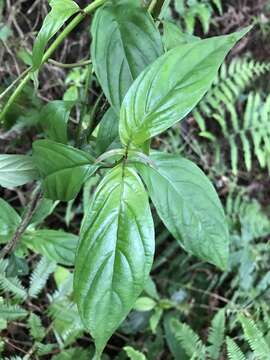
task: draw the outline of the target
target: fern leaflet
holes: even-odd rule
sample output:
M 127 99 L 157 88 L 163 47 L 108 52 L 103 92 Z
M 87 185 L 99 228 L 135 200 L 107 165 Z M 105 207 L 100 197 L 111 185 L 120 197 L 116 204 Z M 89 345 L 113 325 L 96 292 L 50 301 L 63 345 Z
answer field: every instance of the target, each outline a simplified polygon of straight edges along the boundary
M 246 360 L 246 358 L 237 344 L 229 337 L 226 338 L 227 352 L 229 360 Z

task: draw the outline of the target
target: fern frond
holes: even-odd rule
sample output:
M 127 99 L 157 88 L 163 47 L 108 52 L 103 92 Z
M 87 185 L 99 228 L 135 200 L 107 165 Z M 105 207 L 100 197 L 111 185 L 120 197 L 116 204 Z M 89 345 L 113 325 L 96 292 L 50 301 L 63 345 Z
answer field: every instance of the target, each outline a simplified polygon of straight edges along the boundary
M 179 321 L 175 319 L 173 319 L 171 323 L 175 338 L 180 342 L 186 354 L 192 358 L 193 359 L 205 359 L 206 348 L 202 341 L 189 325 L 182 323 Z
M 245 355 L 244 355 L 239 347 L 234 341 L 234 340 L 229 337 L 227 337 L 226 340 L 227 349 L 227 353 L 229 360 L 246 360 L 246 359 Z
M 52 350 L 53 350 L 58 347 L 57 344 L 50 344 L 36 343 L 37 350 L 37 354 L 41 356 L 47 355 L 48 354 L 52 352 Z
M 250 171 L 252 166 L 252 159 L 254 154 L 262 168 L 268 166 L 270 171 L 270 162 L 269 158 L 270 146 L 270 127 L 269 123 L 270 113 L 270 95 L 265 100 L 257 93 L 250 93 L 247 100 L 243 120 L 239 117 L 236 104 L 240 96 L 248 86 L 260 76 L 270 70 L 270 64 L 257 62 L 253 60 L 242 59 L 233 60 L 229 65 L 224 64 L 221 69 L 220 73 L 211 89 L 200 103 L 193 113 L 196 120 L 201 131 L 200 135 L 213 141 L 218 148 L 220 146 L 214 135 L 208 129 L 206 118 L 216 121 L 224 138 L 226 139 L 230 149 L 231 166 L 233 174 L 238 174 L 239 155 L 243 153 L 244 162 L 247 170 Z
M 84 329 L 84 327 L 81 321 L 76 305 L 66 298 L 59 301 L 55 301 L 50 305 L 49 310 L 49 315 L 53 318 L 54 324 L 54 328 L 61 340 L 64 344 L 68 344 L 79 336 Z
M 219 358 L 220 352 L 224 341 L 225 327 L 225 313 L 224 309 L 220 309 L 216 314 L 212 320 L 208 338 L 208 342 L 211 344 L 207 349 L 211 359 L 214 360 L 218 360 Z
M 42 257 L 31 275 L 30 287 L 29 288 L 28 293 L 30 297 L 37 297 L 37 296 L 44 287 L 51 273 L 53 273 L 56 268 L 56 263 L 53 262 L 49 260 L 45 257 Z
M 22 319 L 28 315 L 28 312 L 24 309 L 21 307 L 17 305 L 13 305 L 8 303 L 1 302 L 0 305 L 0 318 L 4 320 L 11 321 Z
M 33 313 L 31 313 L 29 318 L 28 319 L 28 325 L 30 332 L 31 335 L 35 340 L 40 341 L 45 337 L 45 329 L 42 325 L 42 323 L 40 317 Z
M 195 117 L 200 127 L 201 131 L 206 131 L 206 127 L 204 118 L 208 116 L 212 118 L 214 114 L 218 115 L 216 120 L 220 122 L 221 127 L 225 133 L 227 128 L 224 119 L 225 110 L 230 109 L 239 97 L 241 93 L 255 81 L 259 76 L 264 74 L 270 70 L 270 64 L 262 62 L 255 61 L 252 59 L 234 59 L 228 64 L 224 63 L 222 66 L 218 76 L 214 82 L 211 88 L 199 104 L 194 113 Z
M 147 359 L 144 354 L 140 352 L 129 346 L 125 346 L 127 347 L 124 347 L 124 349 L 127 355 L 130 360 L 147 360 Z
M 253 320 L 242 315 L 240 315 L 239 318 L 241 324 L 244 331 L 244 336 L 245 338 L 248 342 L 256 357 L 257 357 L 261 360 L 265 360 L 269 359 L 270 349 L 262 333 L 258 328 Z
M 94 352 L 90 347 L 90 351 L 84 349 L 80 347 L 75 347 L 70 349 L 64 350 L 62 350 L 61 353 L 52 357 L 52 360 L 72 360 L 76 359 L 83 360 L 87 360 L 92 359 L 92 357 Z
M 16 277 L 11 278 L 6 276 L 6 268 L 8 264 L 9 263 L 5 260 L 0 260 L 0 288 L 4 293 L 9 292 L 13 295 L 14 298 L 18 299 L 23 300 L 27 297 L 27 293 L 25 288 L 23 286 L 18 278 Z
M 257 200 L 251 199 L 245 194 L 245 190 L 238 188 L 234 191 L 231 191 L 228 195 L 226 205 L 226 212 L 230 219 L 232 223 L 232 228 L 240 224 L 241 228 L 241 232 L 249 233 L 250 238 L 255 239 L 261 238 L 270 235 L 270 220 L 260 204 Z

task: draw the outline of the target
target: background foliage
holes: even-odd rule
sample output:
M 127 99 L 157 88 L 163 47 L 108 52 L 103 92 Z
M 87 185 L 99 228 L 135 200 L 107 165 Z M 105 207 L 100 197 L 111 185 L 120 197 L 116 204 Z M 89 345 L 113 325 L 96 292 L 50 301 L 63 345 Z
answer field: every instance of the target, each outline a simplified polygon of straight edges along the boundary
M 154 147 L 168 152 L 181 154 L 199 164 L 213 182 L 223 202 L 230 231 L 231 251 L 229 271 L 223 272 L 185 253 L 173 239 L 156 215 L 156 256 L 150 280 L 134 309 L 109 342 L 104 359 L 257 359 L 268 359 L 270 352 L 269 268 L 270 252 L 269 185 L 270 117 L 269 79 L 270 61 L 270 15 L 267 1 L 174 0 L 164 15 L 169 29 L 172 20 L 176 23 L 184 42 L 187 35 L 204 37 L 224 34 L 254 22 L 256 26 L 250 35 L 236 47 L 227 59 L 210 91 L 195 110 L 185 120 L 154 140 Z M 77 199 L 66 203 L 44 199 L 25 234 L 21 245 L 10 259 L 0 261 L 0 351 L 2 359 L 89 359 L 94 351 L 91 339 L 85 333 L 72 297 L 72 272 L 69 266 L 72 262 L 80 222 L 99 179 L 99 175 L 86 182 Z M 8 126 L 0 130 L 0 153 L 30 154 L 32 141 L 40 138 L 47 132 L 59 136 L 49 124 L 50 113 L 56 114 L 53 103 L 46 104 L 55 99 L 63 99 L 71 103 L 65 110 L 70 115 L 69 132 L 75 131 L 75 124 L 81 121 L 83 127 L 89 123 L 93 129 L 109 107 L 87 61 L 89 56 L 88 19 L 67 39 L 54 56 L 44 67 L 34 85 L 28 85 L 8 115 Z M 29 53 L 36 35 L 48 10 L 48 1 L 22 1 L 0 0 L 0 89 L 2 93 L 29 64 Z M 34 194 L 32 184 L 10 190 L 0 187 L 0 242 L 4 244 L 17 227 L 26 205 Z M 50 248 L 50 239 L 57 237 L 59 244 L 69 235 L 69 245 L 64 252 L 56 252 Z M 86 63 L 77 67 L 63 65 L 82 61 Z M 65 267 L 56 264 L 60 256 Z M 5 183 L 0 169 L 0 185 Z M 87 1 L 77 1 L 80 6 L 86 5 Z M 0 95 L 0 107 L 6 98 Z M 60 142 L 66 143 L 66 138 L 56 139 Z M 101 154 L 104 142 L 99 143 Z M 118 139 L 112 137 L 111 144 Z

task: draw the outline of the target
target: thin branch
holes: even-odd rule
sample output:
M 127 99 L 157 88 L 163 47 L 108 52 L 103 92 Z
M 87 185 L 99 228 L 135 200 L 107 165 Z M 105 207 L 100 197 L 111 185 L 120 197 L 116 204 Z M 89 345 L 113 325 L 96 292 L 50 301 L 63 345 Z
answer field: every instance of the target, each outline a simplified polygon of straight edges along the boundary
M 29 204 L 28 208 L 25 213 L 20 224 L 17 229 L 10 242 L 6 244 L 4 248 L 1 250 L 0 255 L 0 259 L 4 258 L 6 256 L 12 252 L 15 249 L 19 242 L 23 234 L 27 228 L 32 218 L 42 199 L 42 192 L 39 188 L 35 193 Z
M 48 62 L 55 66 L 63 68 L 71 68 L 87 66 L 87 65 L 91 64 L 91 60 L 88 60 L 82 61 L 75 63 L 71 63 L 67 64 L 56 61 L 52 59 L 49 59 Z
M 20 74 L 4 91 L 0 94 L 0 100 L 17 84 L 30 70 L 30 68 L 28 68 Z
M 98 8 L 98 7 L 103 5 L 107 0 L 96 0 L 90 4 L 83 9 L 80 13 L 73 18 L 59 35 L 52 43 L 47 50 L 43 56 L 41 66 L 48 61 L 51 56 L 58 47 L 70 33 L 70 32 L 80 24 L 84 18 Z M 5 116 L 9 110 L 11 106 L 15 101 L 18 96 L 22 91 L 25 86 L 31 78 L 31 74 L 32 68 L 30 67 L 27 74 L 21 81 L 19 85 L 14 92 L 7 102 L 0 114 L 0 125 L 4 120 Z

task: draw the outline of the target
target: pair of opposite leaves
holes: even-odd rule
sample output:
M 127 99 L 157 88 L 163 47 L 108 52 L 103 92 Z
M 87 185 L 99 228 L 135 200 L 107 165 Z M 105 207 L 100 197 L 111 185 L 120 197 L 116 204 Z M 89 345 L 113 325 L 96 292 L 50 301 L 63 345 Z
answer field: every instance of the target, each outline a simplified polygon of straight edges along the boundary
M 154 169 L 142 163 L 132 167 L 124 162 L 113 169 L 106 175 L 98 187 L 90 208 L 83 222 L 80 244 L 76 255 L 74 285 L 75 295 L 81 318 L 95 340 L 98 359 L 109 338 L 128 314 L 142 290 L 151 268 L 154 252 L 154 226 L 146 190 L 140 177 L 141 176 L 160 217 L 169 230 L 186 250 L 222 268 L 226 267 L 228 256 L 228 235 L 223 210 L 213 187 L 198 167 L 189 161 L 173 155 L 154 153 L 150 155 L 154 163 Z M 95 15 L 92 31 L 93 36 L 92 57 L 96 74 L 106 96 L 115 112 L 120 113 L 119 132 L 122 145 L 127 148 L 139 148 L 149 139 L 165 130 L 186 116 L 194 107 L 207 91 L 227 53 L 233 46 L 248 30 L 178 46 L 162 55 L 162 45 L 160 36 L 149 14 L 139 7 L 129 3 L 116 5 L 110 3 L 99 9 Z

